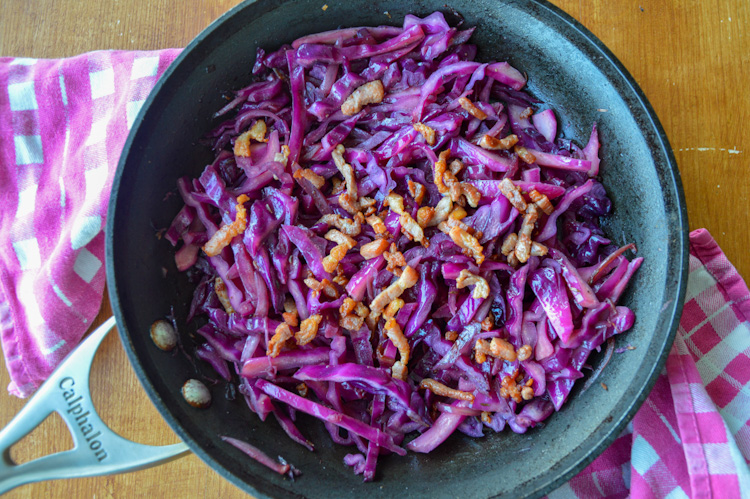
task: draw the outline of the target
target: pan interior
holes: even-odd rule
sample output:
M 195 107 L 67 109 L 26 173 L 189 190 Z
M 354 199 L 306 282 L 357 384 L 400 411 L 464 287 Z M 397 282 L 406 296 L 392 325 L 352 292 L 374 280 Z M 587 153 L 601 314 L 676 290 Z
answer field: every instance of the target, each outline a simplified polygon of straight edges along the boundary
M 365 493 L 376 498 L 406 493 L 421 496 L 537 496 L 560 484 L 597 455 L 617 435 L 648 392 L 662 366 L 681 310 L 686 273 L 686 218 L 678 174 L 663 131 L 637 86 L 606 49 L 579 25 L 550 5 L 533 1 L 458 0 L 445 7 L 443 1 L 332 2 L 299 1 L 261 0 L 240 5 L 203 32 L 172 66 L 144 106 L 125 147 L 113 190 L 107 230 L 107 270 L 111 299 L 125 347 L 147 392 L 174 430 L 211 466 L 245 490 L 259 496 L 353 497 Z M 425 15 L 440 9 L 452 20 L 451 8 L 463 15 L 466 25 L 478 27 L 473 38 L 482 60 L 506 60 L 529 76 L 529 90 L 556 110 L 564 134 L 581 144 L 586 142 L 592 123 L 599 123 L 603 178 L 616 210 L 607 225 L 608 234 L 618 245 L 634 241 L 645 261 L 622 301 L 638 315 L 634 329 L 618 338 L 618 346 L 632 344 L 638 348 L 615 356 L 600 378 L 609 388 L 608 392 L 596 386 L 581 395 L 576 389 L 561 412 L 522 436 L 508 431 L 475 439 L 455 435 L 431 454 L 380 458 L 376 480 L 366 485 L 343 464 L 344 455 L 355 450 L 333 445 L 321 424 L 301 415 L 299 426 L 317 448 L 313 454 L 287 438 L 275 421 L 261 422 L 240 397 L 228 400 L 224 382 L 212 386 L 213 406 L 204 412 L 191 408 L 181 398 L 179 388 L 185 380 L 202 373 L 214 378 L 206 365 L 193 366 L 183 354 L 165 354 L 154 347 L 148 335 L 150 323 L 173 312 L 183 333 L 191 333 L 184 321 L 193 291 L 185 275 L 175 269 L 172 246 L 156 237 L 154 228 L 167 228 L 182 204 L 175 188 L 179 176 L 198 176 L 213 155 L 197 141 L 215 125 L 210 116 L 224 104 L 223 93 L 248 85 L 256 47 L 275 48 L 302 35 L 342 27 L 401 23 L 405 14 Z M 274 456 L 279 454 L 304 472 L 294 483 L 272 473 L 217 438 L 224 434 L 249 441 Z

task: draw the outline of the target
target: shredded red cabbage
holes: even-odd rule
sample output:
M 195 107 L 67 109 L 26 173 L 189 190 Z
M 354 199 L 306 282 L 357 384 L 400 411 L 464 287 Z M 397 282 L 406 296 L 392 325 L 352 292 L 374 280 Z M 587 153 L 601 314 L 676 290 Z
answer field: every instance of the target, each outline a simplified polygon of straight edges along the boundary
M 344 460 L 368 481 L 374 478 L 377 459 L 381 453 L 430 452 L 457 430 L 477 438 L 484 430 L 526 432 L 560 409 L 592 350 L 633 326 L 634 313 L 617 302 L 643 259 L 627 260 L 622 254 L 634 245 L 618 249 L 604 235 L 599 222 L 611 212 L 611 203 L 599 179 L 599 136 L 595 125 L 583 149 L 557 135 L 556 113 L 522 90 L 527 81 L 522 73 L 505 62 L 475 62 L 476 48 L 468 42 L 473 30 L 452 29 L 438 11 L 423 19 L 407 15 L 402 27 L 350 28 L 306 36 L 269 54 L 259 48 L 253 72 L 257 79 L 215 114 L 225 120 L 208 137 L 217 156 L 198 179 L 181 178 L 178 187 L 185 204 L 164 236 L 175 247 L 177 269 L 188 272 L 197 284 L 188 320 L 200 320 L 198 356 L 229 381 L 232 365 L 249 408 L 262 419 L 272 413 L 293 440 L 312 450 L 313 445 L 294 424 L 298 410 L 324 421 L 333 441 L 358 448 Z M 251 446 L 223 437 L 281 474 L 288 471 Z

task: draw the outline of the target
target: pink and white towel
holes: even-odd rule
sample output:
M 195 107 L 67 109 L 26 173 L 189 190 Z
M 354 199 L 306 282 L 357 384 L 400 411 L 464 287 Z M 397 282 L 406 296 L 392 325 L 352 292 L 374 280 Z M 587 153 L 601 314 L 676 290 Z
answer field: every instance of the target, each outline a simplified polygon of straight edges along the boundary
M 150 90 L 180 50 L 151 52 L 95 52 L 60 60 L 0 58 L 0 339 L 11 378 L 10 393 L 23 397 L 33 392 L 81 338 L 100 309 L 104 286 L 104 225 L 112 179 L 126 136 Z M 645 403 L 625 430 L 605 452 L 578 475 L 548 496 L 552 499 L 608 497 L 739 497 L 750 492 L 750 294 L 745 284 L 706 230 L 691 233 L 690 275 L 685 307 L 678 334 L 665 368 Z

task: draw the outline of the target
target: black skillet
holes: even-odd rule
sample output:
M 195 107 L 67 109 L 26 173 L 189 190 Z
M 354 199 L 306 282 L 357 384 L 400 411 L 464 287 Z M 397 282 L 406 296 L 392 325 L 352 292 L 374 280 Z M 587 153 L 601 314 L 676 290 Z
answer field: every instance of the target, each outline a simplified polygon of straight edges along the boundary
M 212 468 L 242 489 L 257 496 L 304 497 L 394 497 L 398 495 L 442 497 L 537 497 L 561 485 L 607 448 L 631 418 L 649 392 L 663 366 L 679 321 L 687 277 L 687 217 L 678 170 L 662 126 L 634 80 L 602 43 L 576 21 L 543 0 L 456 0 L 445 6 L 444 0 L 416 1 L 257 0 L 240 4 L 200 34 L 170 67 L 144 105 L 125 146 L 114 182 L 107 226 L 107 275 L 111 300 L 123 343 L 137 374 L 156 407 L 178 435 Z M 223 382 L 212 387 L 214 404 L 207 410 L 196 410 L 185 403 L 178 389 L 186 379 L 196 376 L 196 369 L 183 355 L 169 355 L 156 349 L 148 335 L 149 324 L 173 310 L 183 333 L 191 331 L 184 321 L 192 290 L 185 276 L 176 271 L 170 245 L 156 237 L 154 228 L 167 227 L 182 203 L 174 194 L 177 177 L 198 175 L 213 156 L 197 141 L 215 125 L 210 116 L 225 103 L 221 94 L 248 85 L 256 47 L 273 49 L 302 35 L 341 27 L 401 24 L 406 13 L 425 15 L 440 9 L 454 22 L 459 12 L 467 26 L 478 26 L 473 39 L 482 59 L 506 60 L 529 76 L 529 90 L 557 110 L 564 135 L 584 143 L 593 122 L 598 122 L 602 143 L 602 176 L 616 209 L 606 228 L 616 244 L 635 242 L 645 261 L 622 301 L 637 313 L 636 327 L 618 340 L 618 347 L 630 343 L 638 348 L 615 356 L 600 377 L 609 389 L 592 388 L 582 395 L 579 385 L 560 413 L 554 414 L 544 425 L 521 436 L 507 431 L 475 440 L 455 435 L 431 454 L 381 458 L 375 482 L 363 484 L 341 460 L 351 449 L 332 444 L 321 424 L 302 416 L 300 426 L 317 447 L 314 454 L 289 440 L 275 422 L 261 423 L 240 398 L 227 400 Z M 304 474 L 293 482 L 270 472 L 218 438 L 220 434 L 241 438 L 296 465 Z M 205 374 L 211 371 L 199 363 L 197 368 Z

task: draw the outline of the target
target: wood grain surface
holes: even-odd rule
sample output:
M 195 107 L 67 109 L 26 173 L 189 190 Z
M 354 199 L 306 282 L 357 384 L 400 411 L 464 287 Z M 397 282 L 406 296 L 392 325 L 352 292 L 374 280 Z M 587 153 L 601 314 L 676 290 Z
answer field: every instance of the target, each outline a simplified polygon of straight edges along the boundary
M 747 175 L 750 165 L 750 1 L 735 0 L 551 0 L 596 34 L 614 53 L 637 80 L 656 111 L 666 131 L 677 158 L 686 195 L 691 229 L 707 227 L 743 276 L 750 276 L 749 187 Z M 0 4 L 0 56 L 59 58 L 99 49 L 156 49 L 184 46 L 216 17 L 238 3 L 234 0 L 113 0 L 107 1 L 3 0 Z M 62 481 L 22 486 L 6 496 L 14 498 L 62 497 L 242 497 L 242 493 L 192 455 L 157 468 L 123 475 Z M 93 366 L 91 385 L 96 405 L 104 420 L 124 436 L 146 444 L 167 444 L 179 441 L 149 401 L 130 366 L 117 336 L 113 333 L 105 340 Z M 56 415 L 12 449 L 12 457 L 19 462 L 69 448 L 72 441 L 62 421 Z M 0 426 L 4 426 L 25 403 L 7 394 L 8 375 L 0 358 Z M 97 320 L 97 325 L 112 313 L 106 301 Z

